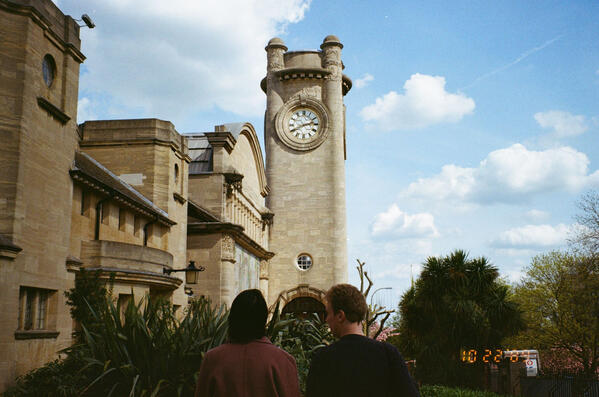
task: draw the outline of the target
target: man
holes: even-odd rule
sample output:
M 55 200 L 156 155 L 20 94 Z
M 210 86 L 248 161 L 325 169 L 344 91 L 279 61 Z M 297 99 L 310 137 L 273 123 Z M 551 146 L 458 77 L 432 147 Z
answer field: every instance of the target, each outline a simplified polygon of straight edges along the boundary
M 340 339 L 336 342 L 315 352 L 307 380 L 306 397 L 355 396 L 376 396 L 419 397 L 419 393 L 398 350 L 393 346 L 385 342 L 380 342 L 364 336 L 361 323 L 365 318 L 368 310 L 364 296 L 355 287 L 348 284 L 340 284 L 332 287 L 326 295 L 327 322 L 334 336 Z

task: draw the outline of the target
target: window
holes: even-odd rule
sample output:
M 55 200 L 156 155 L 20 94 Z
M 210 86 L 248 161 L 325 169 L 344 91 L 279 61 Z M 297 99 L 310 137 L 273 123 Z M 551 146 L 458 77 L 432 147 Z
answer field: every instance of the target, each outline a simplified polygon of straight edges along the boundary
M 102 203 L 100 204 L 101 220 L 102 224 L 108 224 L 109 222 L 109 214 L 110 208 L 107 203 Z
M 20 287 L 19 310 L 19 320 L 18 329 L 27 331 L 34 330 L 44 330 L 49 328 L 48 309 L 50 299 L 54 294 L 55 291 L 29 287 Z
M 141 227 L 141 219 L 138 215 L 134 215 L 134 234 L 137 238 L 139 236 Z
M 81 191 L 80 204 L 80 215 L 85 215 L 85 213 L 87 206 L 86 198 L 87 198 L 86 192 L 83 190 Z
M 133 295 L 129 294 L 119 294 L 118 297 L 117 306 L 120 316 L 122 322 L 124 322 L 125 318 L 125 313 L 129 304 L 131 303 Z
M 47 87 L 51 87 L 54 81 L 56 74 L 56 63 L 51 55 L 48 54 L 44 56 L 42 63 L 42 69 L 43 79 Z
M 126 221 L 126 211 L 123 209 L 119 207 L 118 212 L 118 229 L 121 231 L 125 231 Z
M 307 270 L 311 268 L 313 262 L 311 256 L 306 254 L 299 255 L 296 261 L 296 266 L 301 270 Z
M 174 167 L 174 176 L 175 184 L 179 183 L 178 182 L 179 174 L 179 168 L 178 164 L 175 164 Z

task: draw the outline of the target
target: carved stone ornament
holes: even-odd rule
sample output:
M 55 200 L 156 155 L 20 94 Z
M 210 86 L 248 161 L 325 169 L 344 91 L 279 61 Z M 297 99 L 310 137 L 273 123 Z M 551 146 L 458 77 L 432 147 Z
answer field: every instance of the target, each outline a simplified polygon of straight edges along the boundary
M 280 70 L 284 68 L 284 53 L 285 51 L 281 48 L 272 48 L 274 49 L 269 49 L 268 60 L 267 70 L 271 71 L 275 71 Z
M 314 86 L 310 87 L 306 87 L 301 90 L 297 96 L 302 97 L 311 97 L 315 99 L 321 99 L 321 87 L 319 86 Z
M 275 130 L 280 140 L 285 144 L 291 148 L 298 151 L 307 151 L 315 149 L 325 141 L 328 135 L 329 129 L 328 127 L 329 121 L 328 111 L 324 104 L 312 96 L 307 96 L 300 93 L 287 101 L 281 108 L 277 114 L 275 120 Z M 289 121 L 294 112 L 300 109 L 306 109 L 317 115 L 319 119 L 319 129 L 317 134 L 313 137 L 309 139 L 300 139 L 293 135 L 289 128 Z
M 268 279 L 269 277 L 269 269 L 270 261 L 268 260 L 261 260 L 260 263 L 260 279 Z
M 224 234 L 221 243 L 221 260 L 232 262 L 235 263 L 235 241 L 232 236 L 228 235 L 229 234 Z
M 342 77 L 342 73 L 341 72 L 342 68 L 341 57 L 341 48 L 337 47 L 327 47 L 324 51 L 324 58 L 323 63 L 326 69 L 332 72 L 325 79 L 336 81 L 340 81 Z

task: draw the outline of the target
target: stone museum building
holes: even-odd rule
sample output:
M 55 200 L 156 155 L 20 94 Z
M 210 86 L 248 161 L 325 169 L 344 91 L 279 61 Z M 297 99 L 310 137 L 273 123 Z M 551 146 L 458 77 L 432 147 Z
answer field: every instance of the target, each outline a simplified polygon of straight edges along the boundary
M 81 268 L 98 271 L 103 279 L 113 278 L 112 297 L 121 307 L 131 300 L 139 301 L 146 296 L 164 297 L 183 310 L 190 298 L 206 296 L 215 304 L 229 305 L 241 290 L 259 287 L 271 307 L 278 301 L 284 312 L 324 312 L 324 292 L 333 284 L 347 281 L 345 182 L 345 109 L 343 98 L 351 88 L 351 80 L 343 74 L 342 45 L 336 36 L 326 36 L 319 51 L 290 51 L 278 37 L 266 45 L 266 76 L 260 84 L 267 97 L 263 137 L 265 158 L 255 128 L 249 123 L 221 124 L 206 132 L 180 133 L 171 122 L 157 119 L 95 120 L 77 124 L 79 69 L 86 57 L 82 54 L 78 23 L 49 0 L 0 0 L 0 392 L 18 376 L 57 357 L 57 352 L 70 345 L 74 325 L 63 293 L 72 287 Z M 191 264 L 203 272 L 184 271 Z

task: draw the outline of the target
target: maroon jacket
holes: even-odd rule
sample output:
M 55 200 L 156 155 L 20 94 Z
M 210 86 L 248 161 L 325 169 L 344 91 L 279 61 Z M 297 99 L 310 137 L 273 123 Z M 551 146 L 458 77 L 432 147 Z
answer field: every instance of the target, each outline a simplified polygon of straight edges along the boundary
M 300 397 L 297 369 L 295 360 L 291 355 L 271 343 L 268 338 L 264 337 L 245 344 L 226 343 L 207 352 L 201 365 L 195 393 L 195 397 Z

